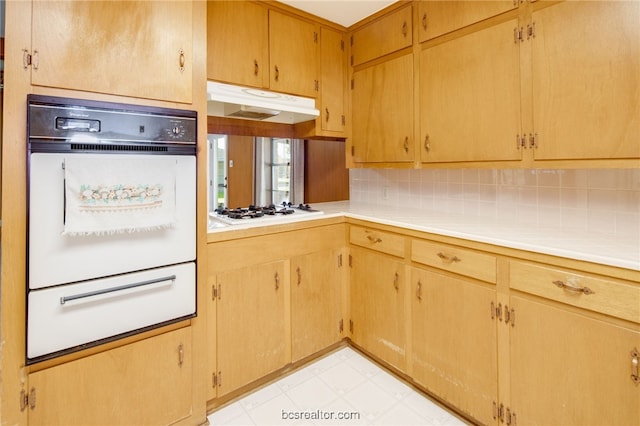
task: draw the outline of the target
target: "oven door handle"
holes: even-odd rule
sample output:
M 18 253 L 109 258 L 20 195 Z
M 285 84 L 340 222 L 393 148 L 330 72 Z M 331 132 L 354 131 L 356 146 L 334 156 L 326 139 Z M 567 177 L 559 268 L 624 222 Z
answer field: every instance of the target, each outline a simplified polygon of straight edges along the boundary
M 148 285 L 166 281 L 171 281 L 175 283 L 176 275 L 171 275 L 165 277 L 142 281 L 108 288 L 69 296 L 64 296 L 60 297 L 60 304 L 63 305 L 67 302 L 79 299 L 86 298 L 109 293 L 120 291 L 132 288 L 140 287 Z

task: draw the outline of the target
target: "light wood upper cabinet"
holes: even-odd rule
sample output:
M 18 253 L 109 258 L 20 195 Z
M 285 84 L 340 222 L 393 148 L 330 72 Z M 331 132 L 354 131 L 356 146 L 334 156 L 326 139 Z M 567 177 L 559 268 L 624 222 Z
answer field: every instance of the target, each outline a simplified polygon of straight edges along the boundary
M 522 150 L 519 146 L 521 130 L 520 95 L 519 44 L 514 42 L 514 31 L 517 27 L 517 20 L 512 20 L 421 50 L 420 57 L 420 158 L 422 162 L 492 161 L 515 160 L 522 159 Z
M 405 281 L 405 269 L 403 261 L 362 249 L 352 248 L 351 291 L 351 316 L 353 323 L 353 331 L 352 338 L 354 342 L 372 354 L 400 370 L 406 370 L 406 315 L 405 297 L 407 289 Z
M 356 66 L 385 55 L 402 49 L 411 46 L 413 42 L 412 27 L 412 6 L 409 4 L 355 30 L 351 37 L 351 65 Z
M 340 250 L 329 250 L 296 257 L 291 259 L 291 323 L 292 363 L 328 347 L 337 342 L 341 339 L 340 323 L 343 318 L 342 305 L 343 277 Z
M 536 160 L 580 159 L 640 158 L 640 31 L 640 3 L 633 1 L 612 2 L 608 1 L 576 2 L 569 1 L 534 11 L 529 25 L 533 33 L 530 40 L 532 72 L 533 112 L 533 132 L 536 136 L 534 154 Z
M 450 32 L 483 20 L 517 8 L 518 4 L 518 0 L 497 0 L 491 1 L 474 0 L 470 1 L 417 1 L 418 13 L 419 41 L 422 42 Z
M 515 323 L 510 332 L 510 410 L 517 415 L 517 425 L 539 424 L 552 425 L 640 425 L 640 387 L 632 379 L 634 368 L 634 350 L 639 351 L 640 333 L 633 330 L 518 296 L 511 296 L 511 306 L 516 312 Z M 635 371 L 637 375 L 638 355 L 635 355 Z
M 317 65 L 319 34 L 319 30 L 316 24 L 273 10 L 269 10 L 269 30 L 270 88 L 276 91 L 296 94 L 309 97 L 316 97 L 318 92 L 318 69 Z
M 269 84 L 269 40 L 268 9 L 258 4 L 247 1 L 207 1 L 207 79 L 255 87 L 266 88 Z
M 191 327 L 187 327 L 74 361 L 29 374 L 29 388 L 34 389 L 35 407 L 29 411 L 29 425 L 62 425 L 125 424 L 148 425 L 172 424 L 190 416 L 192 411 L 192 388 L 193 384 L 191 338 Z
M 257 2 L 241 1 L 208 1 L 207 73 L 208 79 L 247 86 L 270 89 L 275 91 L 316 98 L 318 92 L 319 28 L 317 24 L 270 8 L 266 5 Z
M 346 68 L 345 36 L 343 33 L 323 27 L 320 31 L 320 115 L 319 119 L 322 131 L 336 132 L 344 132 L 346 124 Z
M 186 103 L 192 103 L 193 47 L 192 16 L 192 3 L 187 1 L 143 1 L 139 2 L 123 1 L 35 1 L 32 6 L 32 51 L 24 54 L 32 54 L 31 79 L 33 85 L 86 91 Z
M 424 387 L 469 415 L 481 424 L 497 424 L 493 417 L 493 402 L 497 400 L 498 385 L 497 378 L 497 343 L 496 320 L 490 309 L 496 305 L 496 293 L 495 289 L 457 278 L 412 267 L 411 290 L 412 364 L 413 378 Z
M 413 54 L 410 53 L 354 72 L 352 86 L 352 125 L 351 154 L 354 162 L 372 163 L 391 162 L 412 162 L 414 158 L 413 116 L 414 111 L 413 72 Z

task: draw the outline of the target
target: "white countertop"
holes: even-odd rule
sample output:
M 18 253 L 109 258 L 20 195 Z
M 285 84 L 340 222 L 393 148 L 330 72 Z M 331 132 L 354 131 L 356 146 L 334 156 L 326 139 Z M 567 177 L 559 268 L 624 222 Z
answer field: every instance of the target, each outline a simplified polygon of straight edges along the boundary
M 323 211 L 323 215 L 298 215 L 270 220 L 268 224 L 278 224 L 309 220 L 342 215 L 353 218 L 378 222 L 384 224 L 507 247 L 619 267 L 634 270 L 640 270 L 640 240 L 636 236 L 622 237 L 603 234 L 587 233 L 559 227 L 517 222 L 507 223 L 493 219 L 474 216 L 467 216 L 441 212 L 391 207 L 342 201 L 336 202 L 313 204 L 314 208 Z M 254 224 L 248 220 L 246 224 L 210 228 L 208 232 L 221 232 L 267 225 L 264 221 Z

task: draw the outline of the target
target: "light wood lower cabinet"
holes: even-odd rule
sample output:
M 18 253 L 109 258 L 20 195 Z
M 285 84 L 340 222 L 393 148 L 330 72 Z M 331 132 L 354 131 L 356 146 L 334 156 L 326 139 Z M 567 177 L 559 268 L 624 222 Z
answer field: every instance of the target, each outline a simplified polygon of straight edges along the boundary
M 216 382 L 219 397 L 265 376 L 288 363 L 287 343 L 288 337 L 285 321 L 285 303 L 288 283 L 284 260 L 229 271 L 217 274 L 216 281 L 217 316 L 216 320 L 217 338 L 217 365 Z
M 377 357 L 402 371 L 406 370 L 406 318 L 405 293 L 407 289 L 405 282 L 405 266 L 403 261 L 363 249 L 351 248 L 351 316 L 353 324 L 352 338 L 355 343 Z
M 495 312 L 491 310 L 496 306 L 496 292 L 494 288 L 453 277 L 412 267 L 411 278 L 412 374 L 415 381 L 426 389 L 483 424 L 495 423 L 493 416 L 493 404 L 497 399 L 497 338 Z
M 175 423 L 190 416 L 192 409 L 192 378 L 191 327 L 187 327 L 104 352 L 33 373 L 29 375 L 29 388 L 35 390 L 35 408 L 29 409 L 29 425 L 95 425 L 100 424 L 119 425 L 155 425 Z
M 640 385 L 634 382 L 632 375 L 638 373 L 638 354 L 635 355 L 635 370 L 633 350 L 640 351 L 640 332 L 586 316 L 581 314 L 522 297 L 511 296 L 511 306 L 516 314 L 515 323 L 510 332 L 510 409 L 516 416 L 516 425 L 640 425 Z
M 342 258 L 341 250 L 329 250 L 296 257 L 291 260 L 291 321 L 292 361 L 294 362 L 328 347 L 337 342 L 341 339 L 343 326 L 342 298 L 343 285 Z

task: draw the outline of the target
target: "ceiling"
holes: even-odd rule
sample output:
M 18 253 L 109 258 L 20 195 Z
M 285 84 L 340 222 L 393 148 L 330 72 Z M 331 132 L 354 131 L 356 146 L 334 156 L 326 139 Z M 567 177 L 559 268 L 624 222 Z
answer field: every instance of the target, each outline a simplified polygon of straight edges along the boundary
M 367 17 L 391 4 L 398 0 L 278 0 L 280 2 L 341 25 L 347 27 Z

